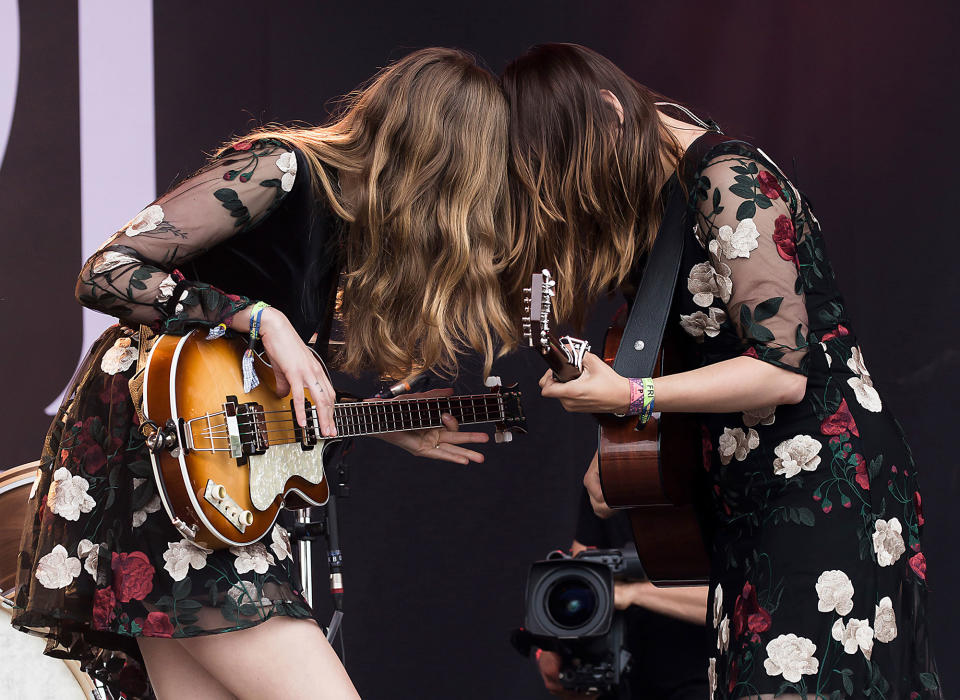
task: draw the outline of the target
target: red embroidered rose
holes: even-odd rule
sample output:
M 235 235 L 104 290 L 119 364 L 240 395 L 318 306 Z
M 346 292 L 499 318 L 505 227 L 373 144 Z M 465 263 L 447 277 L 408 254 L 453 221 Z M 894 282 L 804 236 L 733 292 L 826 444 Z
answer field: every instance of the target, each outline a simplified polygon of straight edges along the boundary
M 915 507 L 917 514 L 918 521 L 918 525 L 924 525 L 925 520 L 923 516 L 922 509 L 921 497 L 919 491 L 915 491 L 914 498 Z
M 109 406 L 123 405 L 129 397 L 128 380 L 126 376 L 119 374 L 112 375 L 105 375 L 106 379 L 103 387 L 99 393 L 99 397 L 102 402 Z
M 101 588 L 96 590 L 93 597 L 93 603 L 92 620 L 95 629 L 101 630 L 105 630 L 109 629 L 109 623 L 115 618 L 115 611 L 116 599 L 112 587 Z
M 794 226 L 790 218 L 785 215 L 779 215 L 775 221 L 775 227 L 773 239 L 777 247 L 778 253 L 783 260 L 797 262 L 796 247 L 796 238 Z
M 782 193 L 779 183 L 774 175 L 768 171 L 761 171 L 757 176 L 757 181 L 760 189 L 763 194 L 770 199 L 776 199 L 780 197 Z
M 233 149 L 239 151 L 244 151 L 252 149 L 252 142 L 239 142 L 233 145 Z
M 134 600 L 143 600 L 152 590 L 155 570 L 144 552 L 136 551 L 128 553 L 112 553 L 113 586 L 119 601 L 125 603 Z
M 850 433 L 859 437 L 859 433 L 858 428 L 847 404 L 845 399 L 842 399 L 841 403 L 835 413 L 824 420 L 821 425 L 821 433 L 824 435 L 838 436 L 845 432 Z
M 842 325 L 838 325 L 835 329 L 828 332 L 822 336 L 821 341 L 826 342 L 837 337 L 841 337 L 849 335 L 849 330 Z
M 161 637 L 168 638 L 172 637 L 174 631 L 174 627 L 168 615 L 162 612 L 150 612 L 145 620 L 139 618 L 137 621 L 141 626 L 143 635 L 149 637 Z
M 738 671 L 739 671 L 737 658 L 736 657 L 731 661 L 728 682 L 728 692 L 732 694 L 738 680 Z
M 866 462 L 862 455 L 857 453 L 853 455 L 856 460 L 856 473 L 855 480 L 858 485 L 865 490 L 869 490 L 870 486 L 869 481 L 869 476 L 867 472 Z
M 925 581 L 926 567 L 925 555 L 921 552 L 919 552 L 909 559 L 909 564 L 918 577 Z
M 740 637 L 746 630 L 756 635 L 769 629 L 771 622 L 771 615 L 759 605 L 756 590 L 750 582 L 745 582 L 742 593 L 735 602 L 733 619 L 735 636 Z
M 759 359 L 758 353 L 755 347 L 751 347 L 741 355 L 751 357 L 755 359 Z

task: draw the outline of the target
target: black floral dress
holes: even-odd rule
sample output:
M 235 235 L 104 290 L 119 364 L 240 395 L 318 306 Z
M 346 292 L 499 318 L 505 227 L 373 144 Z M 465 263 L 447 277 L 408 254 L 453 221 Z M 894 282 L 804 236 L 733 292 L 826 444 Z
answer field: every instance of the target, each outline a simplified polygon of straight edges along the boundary
M 826 257 L 820 226 L 803 197 L 762 152 L 743 142 L 715 144 L 688 183 L 695 222 L 678 281 L 679 322 L 706 365 L 745 354 L 807 377 L 806 394 L 798 405 L 759 406 L 743 413 L 704 415 L 704 457 L 713 503 L 711 618 L 714 651 L 708 667 L 712 698 L 796 697 L 907 700 L 942 697 L 926 626 L 926 562 L 921 545 L 923 522 L 917 470 L 899 426 L 877 392 Z
M 182 333 L 197 327 L 212 328 L 259 298 L 283 310 L 304 338 L 324 328 L 337 269 L 337 225 L 330 212 L 317 212 L 303 155 L 281 142 L 265 140 L 239 144 L 146 208 L 116 234 L 86 263 L 78 283 L 78 298 L 84 304 L 119 317 L 123 322 L 107 330 L 91 349 L 47 434 L 21 545 L 13 624 L 22 630 L 48 637 L 48 654 L 79 659 L 88 672 L 131 697 L 152 695 L 136 644 L 136 637 L 188 637 L 248 628 L 278 614 L 308 619 L 312 614 L 299 589 L 288 534 L 279 524 L 259 543 L 212 552 L 192 544 L 173 528 L 155 489 L 150 462 L 128 384 L 136 370 L 141 322 L 157 332 Z M 246 294 L 227 294 L 209 282 Z

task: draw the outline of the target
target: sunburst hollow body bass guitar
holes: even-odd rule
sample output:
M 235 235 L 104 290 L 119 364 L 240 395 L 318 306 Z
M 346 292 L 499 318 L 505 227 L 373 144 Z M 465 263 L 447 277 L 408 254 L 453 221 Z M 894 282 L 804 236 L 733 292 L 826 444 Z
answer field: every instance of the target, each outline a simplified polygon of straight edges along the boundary
M 144 415 L 157 430 L 148 438 L 154 475 L 163 507 L 179 533 L 208 550 L 251 544 L 267 534 L 281 508 L 297 509 L 326 503 L 329 493 L 323 467 L 330 447 L 343 438 L 442 427 L 441 414 L 450 413 L 463 425 L 496 423 L 498 441 L 504 441 L 525 427 L 519 391 L 502 391 L 498 378 L 488 378 L 489 394 L 373 401 L 343 400 L 333 406 L 337 438 L 323 438 L 310 390 L 305 390 L 306 427 L 296 425 L 292 398 L 276 396 L 273 370 L 263 355 L 254 355 L 254 367 L 262 384 L 245 394 L 240 361 L 247 344 L 237 337 L 206 340 L 199 330 L 182 336 L 164 335 L 158 337 L 148 356 L 144 381 Z

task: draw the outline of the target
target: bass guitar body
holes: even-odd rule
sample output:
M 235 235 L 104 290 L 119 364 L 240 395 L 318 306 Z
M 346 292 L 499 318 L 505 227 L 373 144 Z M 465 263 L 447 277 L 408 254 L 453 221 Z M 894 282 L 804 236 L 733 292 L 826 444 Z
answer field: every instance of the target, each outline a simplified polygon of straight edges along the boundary
M 324 439 L 301 441 L 302 431 L 294 428 L 291 398 L 277 398 L 272 371 L 258 355 L 253 359 L 261 384 L 245 395 L 240 361 L 246 344 L 235 338 L 203 340 L 196 331 L 184 336 L 162 335 L 157 339 L 149 355 L 144 384 L 144 412 L 147 418 L 176 439 L 177 445 L 151 454 L 154 475 L 163 505 L 172 522 L 185 537 L 208 549 L 247 545 L 260 539 L 273 525 L 282 506 L 301 508 L 326 503 L 329 493 L 323 470 Z
M 599 425 L 598 455 L 601 485 L 608 506 L 625 509 L 631 521 L 639 557 L 650 580 L 659 586 L 704 584 L 709 582 L 709 563 L 697 514 L 697 500 L 703 493 L 702 441 L 699 423 L 692 414 L 655 412 L 649 421 L 638 430 L 636 416 L 619 417 L 609 414 L 598 415 Z M 679 339 L 668 330 L 658 356 L 654 377 L 684 370 L 677 347 Z M 623 336 L 623 323 L 615 323 L 606 333 L 603 359 L 612 366 Z

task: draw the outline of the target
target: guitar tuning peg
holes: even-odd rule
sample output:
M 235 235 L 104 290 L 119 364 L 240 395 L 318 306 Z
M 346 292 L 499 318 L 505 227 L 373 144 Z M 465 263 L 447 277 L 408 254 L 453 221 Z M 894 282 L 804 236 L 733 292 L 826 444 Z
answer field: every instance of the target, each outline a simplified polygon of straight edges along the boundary
M 511 442 L 513 439 L 513 434 L 509 431 L 505 431 L 497 430 L 494 435 L 495 443 L 502 443 Z
M 489 375 L 484 382 L 484 383 L 487 388 L 494 388 L 502 386 L 502 382 L 500 376 Z

